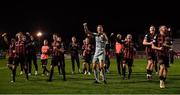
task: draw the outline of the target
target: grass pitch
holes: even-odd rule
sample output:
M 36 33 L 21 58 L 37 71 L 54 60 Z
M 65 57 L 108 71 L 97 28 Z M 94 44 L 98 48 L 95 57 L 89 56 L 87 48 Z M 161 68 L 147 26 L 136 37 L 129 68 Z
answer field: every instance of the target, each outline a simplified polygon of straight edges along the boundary
M 27 81 L 26 82 L 25 75 L 19 75 L 20 71 L 20 67 L 18 67 L 16 81 L 15 83 L 11 83 L 11 74 L 9 69 L 7 68 L 6 63 L 7 59 L 0 59 L 0 94 L 35 94 L 39 93 L 46 94 L 109 94 L 161 94 L 179 94 L 180 92 L 180 63 L 179 59 L 175 61 L 173 65 L 169 68 L 167 80 L 167 88 L 163 89 L 159 89 L 159 80 L 158 76 L 154 73 L 153 74 L 153 80 L 151 81 L 147 81 L 146 76 L 146 60 L 144 59 L 135 59 L 134 62 L 133 71 L 132 76 L 130 80 L 122 80 L 122 77 L 117 74 L 117 69 L 116 64 L 114 59 L 111 59 L 110 73 L 108 74 L 107 75 L 107 84 L 103 84 L 103 82 L 99 84 L 94 84 L 94 78 L 93 74 L 89 75 L 78 74 L 77 71 L 77 66 L 76 69 L 76 73 L 72 75 L 71 72 L 71 63 L 69 59 L 66 59 L 66 69 L 67 81 L 63 81 L 62 79 L 62 75 L 60 76 L 59 77 L 56 66 L 54 76 L 52 82 L 47 82 L 48 77 L 46 76 L 41 76 L 42 70 L 40 61 L 38 61 L 39 69 L 38 74 L 36 77 L 34 74 L 34 66 L 32 65 L 33 66 L 32 75 L 28 78 L 31 80 Z M 49 59 L 48 68 L 49 69 L 50 64 L 50 60 Z M 82 66 L 82 61 L 81 63 L 81 68 Z

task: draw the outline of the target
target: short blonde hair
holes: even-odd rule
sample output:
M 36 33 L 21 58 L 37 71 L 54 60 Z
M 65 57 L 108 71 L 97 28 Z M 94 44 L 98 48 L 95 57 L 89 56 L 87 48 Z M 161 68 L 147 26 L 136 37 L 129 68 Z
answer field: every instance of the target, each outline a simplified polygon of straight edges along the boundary
M 117 34 L 117 39 L 120 35 L 121 37 L 121 34 Z
M 131 38 L 132 40 L 132 35 L 131 34 L 127 34 L 126 38 Z
M 167 27 L 165 25 L 161 25 L 159 28 L 159 31 L 161 31 L 164 27 L 167 31 Z

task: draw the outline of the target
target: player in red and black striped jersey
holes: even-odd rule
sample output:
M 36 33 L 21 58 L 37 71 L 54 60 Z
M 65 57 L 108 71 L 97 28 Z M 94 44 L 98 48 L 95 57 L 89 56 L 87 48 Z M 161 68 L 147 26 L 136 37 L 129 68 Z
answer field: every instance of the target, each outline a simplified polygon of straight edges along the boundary
M 123 53 L 124 57 L 123 62 L 123 66 L 122 71 L 123 75 L 123 79 L 126 79 L 126 66 L 128 66 L 128 72 L 129 70 L 128 78 L 129 80 L 132 72 L 132 67 L 135 54 L 135 50 L 136 52 L 134 44 L 132 40 L 132 35 L 130 34 L 128 34 L 125 40 Z
M 16 34 L 16 38 L 18 39 L 18 35 L 22 35 L 22 37 L 21 38 L 24 44 L 25 49 L 24 47 L 25 53 L 25 57 L 24 55 L 25 60 L 24 58 L 24 63 L 29 63 L 27 62 L 28 54 L 27 45 L 28 41 L 28 37 L 27 37 L 21 32 L 20 32 Z M 20 70 L 20 75 L 24 74 L 23 73 L 24 65 L 22 64 L 20 64 L 21 72 Z M 26 64 L 27 66 L 28 69 L 28 64 Z M 18 63 L 18 65 L 19 65 L 19 64 Z
M 61 37 L 57 37 L 57 40 L 60 44 L 60 53 L 61 51 L 60 59 L 58 65 L 58 70 L 60 75 L 60 71 L 61 69 L 64 79 L 65 80 L 66 80 L 65 73 L 65 56 L 64 58 L 65 50 L 65 46 L 64 42 L 63 42 Z
M 13 82 L 15 82 L 16 70 L 18 64 L 20 63 L 22 66 L 24 70 L 26 75 L 26 79 L 28 80 L 28 70 L 27 72 L 28 68 L 27 70 L 27 64 L 25 62 L 25 51 L 26 53 L 25 47 L 25 43 L 23 39 L 23 35 L 24 36 L 21 32 L 17 34 L 17 38 L 19 39 L 15 42 L 15 69 L 13 71 Z
M 167 27 L 163 25 L 159 27 L 159 31 L 160 33 L 156 36 L 154 38 L 152 46 L 153 49 L 157 50 L 158 62 L 160 66 L 159 74 L 160 84 L 160 88 L 165 88 L 165 82 L 167 75 L 167 70 L 169 66 L 169 55 L 168 57 L 169 53 L 169 50 L 172 48 L 171 45 L 170 39 L 167 34 Z
M 48 81 L 52 81 L 52 77 L 54 72 L 54 66 L 58 66 L 59 74 L 60 72 L 60 67 L 62 70 L 63 78 L 64 82 L 66 79 L 65 74 L 65 70 L 64 55 L 64 49 L 61 45 L 61 43 L 58 39 L 58 36 L 55 34 L 53 34 L 53 40 L 54 40 L 51 45 L 52 47 L 51 53 L 52 57 L 51 63 L 51 67 L 49 79 Z
M 156 58 L 155 51 L 156 50 L 152 49 L 152 45 L 155 34 L 155 28 L 152 24 L 152 26 L 150 26 L 149 31 L 150 32 L 146 34 L 143 41 L 143 45 L 146 46 L 145 51 L 147 59 L 148 60 L 146 70 L 147 68 L 147 79 L 150 80 L 152 79 L 152 75 L 154 64 Z
M 82 47 L 83 53 L 84 54 L 82 54 L 84 59 L 83 68 L 83 73 L 86 74 L 88 73 L 90 76 L 91 72 L 90 74 L 91 66 L 91 59 L 92 45 L 90 43 L 89 38 L 86 38 L 84 41 L 84 43 Z

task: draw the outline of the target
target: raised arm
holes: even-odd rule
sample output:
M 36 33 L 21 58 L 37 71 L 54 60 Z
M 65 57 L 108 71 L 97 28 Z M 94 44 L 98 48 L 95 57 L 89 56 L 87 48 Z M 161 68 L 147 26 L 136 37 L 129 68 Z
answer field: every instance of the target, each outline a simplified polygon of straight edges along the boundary
M 8 46 L 9 42 L 7 38 L 7 34 L 5 33 L 2 34 L 3 39 Z
M 88 34 L 92 35 L 93 33 L 89 31 L 88 26 L 87 28 L 87 23 L 83 23 L 85 33 Z

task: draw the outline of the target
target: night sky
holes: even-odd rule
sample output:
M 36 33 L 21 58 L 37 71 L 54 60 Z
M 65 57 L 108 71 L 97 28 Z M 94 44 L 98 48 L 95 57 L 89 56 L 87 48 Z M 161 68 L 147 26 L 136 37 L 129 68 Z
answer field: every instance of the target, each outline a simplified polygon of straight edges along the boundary
M 42 31 L 44 34 L 43 39 L 49 38 L 52 33 L 59 33 L 66 42 L 68 42 L 70 37 L 74 35 L 79 39 L 77 40 L 82 40 L 85 36 L 82 26 L 83 22 L 87 22 L 90 30 L 95 31 L 98 24 L 102 24 L 106 33 L 110 35 L 111 32 L 120 33 L 124 35 L 124 36 L 128 33 L 133 34 L 139 41 L 148 29 L 149 26 L 153 24 L 157 27 L 162 24 L 167 25 L 172 28 L 173 33 L 175 37 L 180 37 L 180 22 L 179 17 L 180 17 L 179 13 L 178 6 L 172 4 L 168 2 L 159 4 L 160 3 L 156 4 L 156 2 L 149 2 L 141 4 L 130 1 L 128 2 L 105 2 L 107 3 L 97 2 L 79 1 L 80 3 L 70 1 L 68 2 L 58 2 L 42 1 L 37 2 L 9 2 L 1 3 L 0 10 L 0 33 L 7 32 L 12 36 L 16 33 L 20 31 L 25 32 L 30 32 L 34 34 L 38 31 Z

